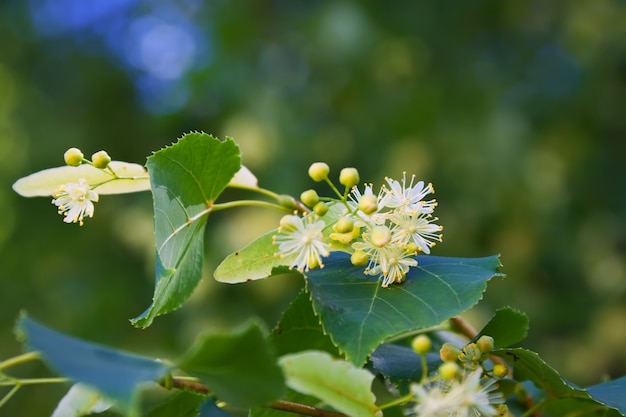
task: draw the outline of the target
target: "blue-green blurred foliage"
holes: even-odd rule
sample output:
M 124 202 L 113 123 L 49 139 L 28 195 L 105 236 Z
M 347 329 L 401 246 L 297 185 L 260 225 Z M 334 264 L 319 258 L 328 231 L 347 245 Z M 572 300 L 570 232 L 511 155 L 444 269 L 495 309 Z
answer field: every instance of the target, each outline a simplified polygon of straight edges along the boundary
M 104 148 L 115 159 L 144 163 L 147 156 L 191 129 L 234 138 L 242 148 L 243 160 L 269 189 L 296 195 L 313 185 L 305 173 L 311 161 L 325 160 L 336 175 L 343 166 L 358 166 L 362 179 L 380 186 L 385 176 L 400 178 L 404 170 L 434 184 L 445 239 L 432 253 L 447 256 L 484 256 L 500 252 L 508 279 L 491 283 L 484 302 L 470 316 L 478 327 L 501 305 L 510 305 L 529 314 L 531 329 L 526 346 L 537 351 L 567 377 L 583 384 L 626 373 L 626 238 L 626 2 L 615 0 L 531 2 L 486 0 L 445 2 L 265 1 L 66 0 L 9 0 L 0 4 L 0 332 L 0 359 L 21 351 L 10 331 L 20 308 L 50 326 L 86 339 L 146 354 L 174 357 L 205 327 L 226 325 L 257 313 L 272 324 L 302 281 L 296 275 L 233 287 L 213 282 L 210 273 L 222 256 L 273 225 L 278 216 L 258 209 L 221 213 L 209 219 L 206 278 L 188 304 L 141 332 L 127 322 L 149 305 L 153 282 L 153 239 L 150 195 L 104 196 L 83 228 L 65 224 L 47 199 L 23 199 L 10 190 L 14 180 L 31 172 L 61 164 L 63 151 L 75 145 L 87 155 Z M 49 415 L 61 391 L 56 388 L 24 388 L 5 408 L 7 415 Z M 40 368 L 22 370 L 30 377 L 41 373 Z

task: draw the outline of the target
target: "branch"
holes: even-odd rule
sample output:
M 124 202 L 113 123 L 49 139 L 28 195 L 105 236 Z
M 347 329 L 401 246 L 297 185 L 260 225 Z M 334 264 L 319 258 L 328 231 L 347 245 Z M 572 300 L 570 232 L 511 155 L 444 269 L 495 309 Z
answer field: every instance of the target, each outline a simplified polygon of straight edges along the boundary
M 318 408 L 306 405 L 288 401 L 282 400 L 273 403 L 268 407 L 278 410 L 290 412 L 312 417 L 348 417 L 347 415 L 342 413 Z

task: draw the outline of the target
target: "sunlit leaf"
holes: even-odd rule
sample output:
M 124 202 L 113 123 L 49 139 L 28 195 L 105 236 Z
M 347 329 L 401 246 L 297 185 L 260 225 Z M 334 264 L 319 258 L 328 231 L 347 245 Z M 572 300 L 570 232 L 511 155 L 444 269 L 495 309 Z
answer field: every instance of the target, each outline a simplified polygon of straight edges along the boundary
M 359 417 L 374 416 L 379 412 L 375 404 L 376 399 L 371 390 L 372 382 L 375 376 L 368 371 L 355 367 L 352 363 L 335 358 L 325 352 L 315 351 L 307 351 L 300 353 L 282 356 L 279 362 L 285 373 L 288 387 L 302 393 L 314 396 L 336 409 L 350 416 Z
M 527 315 L 524 313 L 509 307 L 505 307 L 497 310 L 495 314 L 479 333 L 476 339 L 482 335 L 487 335 L 494 338 L 494 346 L 497 348 L 509 346 L 519 342 L 527 336 L 529 321 Z
M 104 399 L 101 393 L 81 383 L 75 383 L 58 404 L 51 417 L 80 417 L 87 414 L 96 413 L 100 413 L 111 407 L 113 403 Z
M 148 158 L 147 167 L 149 172 L 154 202 L 157 261 L 155 288 L 152 305 L 143 313 L 131 321 L 138 327 L 148 327 L 155 317 L 178 308 L 191 294 L 201 279 L 204 250 L 204 232 L 207 218 L 215 201 L 240 168 L 240 156 L 238 146 L 231 140 L 221 141 L 203 133 L 190 133 L 181 138 L 176 144 L 158 151 Z
M 147 383 L 157 381 L 169 372 L 169 366 L 157 360 L 128 353 L 83 341 L 57 332 L 42 325 L 23 315 L 20 319 L 16 329 L 18 336 L 22 339 L 29 350 L 39 351 L 52 369 L 73 381 L 83 383 L 98 390 L 109 400 L 114 401 L 117 407 L 128 415 L 138 415 L 138 395 L 140 387 Z
M 356 365 L 362 365 L 373 351 L 388 338 L 421 328 L 436 325 L 470 308 L 481 299 L 488 280 L 497 275 L 500 264 L 497 256 L 482 258 L 449 258 L 429 256 L 418 256 L 419 266 L 410 270 L 404 283 L 382 288 L 377 277 L 363 274 L 364 268 L 352 266 L 348 254 L 336 252 L 329 257 L 325 268 L 307 272 L 307 289 L 312 294 L 313 306 L 316 312 L 320 316 L 322 325 L 333 341 Z
M 116 178 L 105 170 L 98 169 L 90 165 L 84 164 L 77 167 L 69 166 L 63 166 L 40 171 L 17 180 L 13 185 L 14 191 L 25 197 L 50 196 L 63 184 L 70 182 L 77 182 L 81 178 L 85 179 L 99 194 L 117 194 L 144 191 L 150 189 L 150 183 L 146 169 L 138 164 L 116 161 L 111 161 L 109 165 L 118 178 Z
M 270 348 L 263 331 L 259 324 L 255 322 L 251 322 L 232 332 L 216 332 L 203 335 L 178 364 L 182 370 L 198 378 L 216 395 L 218 399 L 236 407 L 249 407 L 263 405 L 277 399 L 284 391 L 285 387 L 282 373 Z

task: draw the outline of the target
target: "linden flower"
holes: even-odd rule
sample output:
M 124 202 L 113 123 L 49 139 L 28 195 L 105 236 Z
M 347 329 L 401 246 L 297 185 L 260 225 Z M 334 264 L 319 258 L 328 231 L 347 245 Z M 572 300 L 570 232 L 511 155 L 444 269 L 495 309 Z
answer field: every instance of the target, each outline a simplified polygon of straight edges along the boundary
M 425 196 L 435 192 L 431 183 L 425 185 L 422 180 L 413 185 L 416 176 L 412 176 L 410 182 L 407 187 L 406 180 L 406 172 L 403 176 L 402 184 L 398 181 L 388 178 L 386 180 L 390 188 L 386 190 L 386 194 L 383 199 L 382 204 L 386 207 L 394 209 L 398 212 L 418 213 L 429 214 L 433 212 L 437 204 L 436 200 L 422 201 Z
M 406 214 L 391 214 L 390 221 L 398 226 L 394 235 L 402 245 L 413 241 L 423 253 L 430 254 L 430 248 L 435 245 L 435 241 L 442 241 L 441 231 L 444 227 L 432 223 L 438 219 L 429 215 L 419 214 L 414 215 Z
M 281 219 L 277 234 L 273 238 L 274 244 L 278 245 L 279 252 L 275 255 L 292 260 L 290 268 L 294 267 L 301 272 L 305 272 L 317 267 L 323 267 L 322 258 L 329 255 L 328 245 L 323 242 L 323 236 L 322 231 L 326 224 L 320 220 L 314 222 L 312 217 L 308 217 L 307 220 L 295 215 L 288 215 Z
M 58 207 L 58 214 L 65 215 L 64 222 L 69 223 L 79 223 L 82 227 L 85 214 L 92 218 L 94 211 L 94 206 L 93 202 L 97 202 L 99 198 L 98 194 L 92 190 L 86 180 L 81 178 L 78 183 L 70 182 L 63 185 L 53 192 L 53 198 L 52 203 Z
M 452 396 L 457 397 L 459 402 L 465 409 L 465 414 L 458 415 L 473 416 L 495 417 L 498 413 L 496 409 L 492 404 L 499 404 L 505 402 L 501 393 L 496 391 L 497 387 L 494 379 L 488 379 L 484 385 L 481 385 L 481 379 L 482 369 L 478 368 L 467 376 L 464 381 L 456 385 L 448 394 Z

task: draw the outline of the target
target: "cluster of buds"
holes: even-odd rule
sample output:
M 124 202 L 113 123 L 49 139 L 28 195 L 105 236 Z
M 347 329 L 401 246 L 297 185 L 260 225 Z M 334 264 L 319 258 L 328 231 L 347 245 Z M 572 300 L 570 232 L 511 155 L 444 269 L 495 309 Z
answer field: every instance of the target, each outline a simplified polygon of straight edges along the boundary
M 416 180 L 413 175 L 408 182 L 405 173 L 401 182 L 388 177 L 378 193 L 374 193 L 372 184 L 366 184 L 362 192 L 358 187 L 360 176 L 356 168 L 342 168 L 338 181 L 345 188 L 342 194 L 329 178 L 330 167 L 322 162 L 315 162 L 308 170 L 309 176 L 316 182 L 326 181 L 339 198 L 321 198 L 314 189 L 304 191 L 300 196 L 301 202 L 310 208 L 316 220 L 297 228 L 286 229 L 281 226 L 273 241 L 279 246 L 278 255 L 293 260 L 290 266 L 302 271 L 323 266 L 321 259 L 329 253 L 331 247 L 350 252 L 352 264 L 365 267 L 365 274 L 379 276 L 383 287 L 403 282 L 410 268 L 417 266 L 416 255 L 421 252 L 429 254 L 432 246 L 441 241 L 442 226 L 435 224 L 438 219 L 432 216 L 437 203 L 434 199 L 424 199 L 434 192 L 432 185 Z M 342 214 L 331 223 L 326 225 L 324 217 L 331 204 L 341 204 Z M 321 232 L 330 225 L 332 232 L 326 234 Z M 298 257 L 296 253 L 309 255 Z

